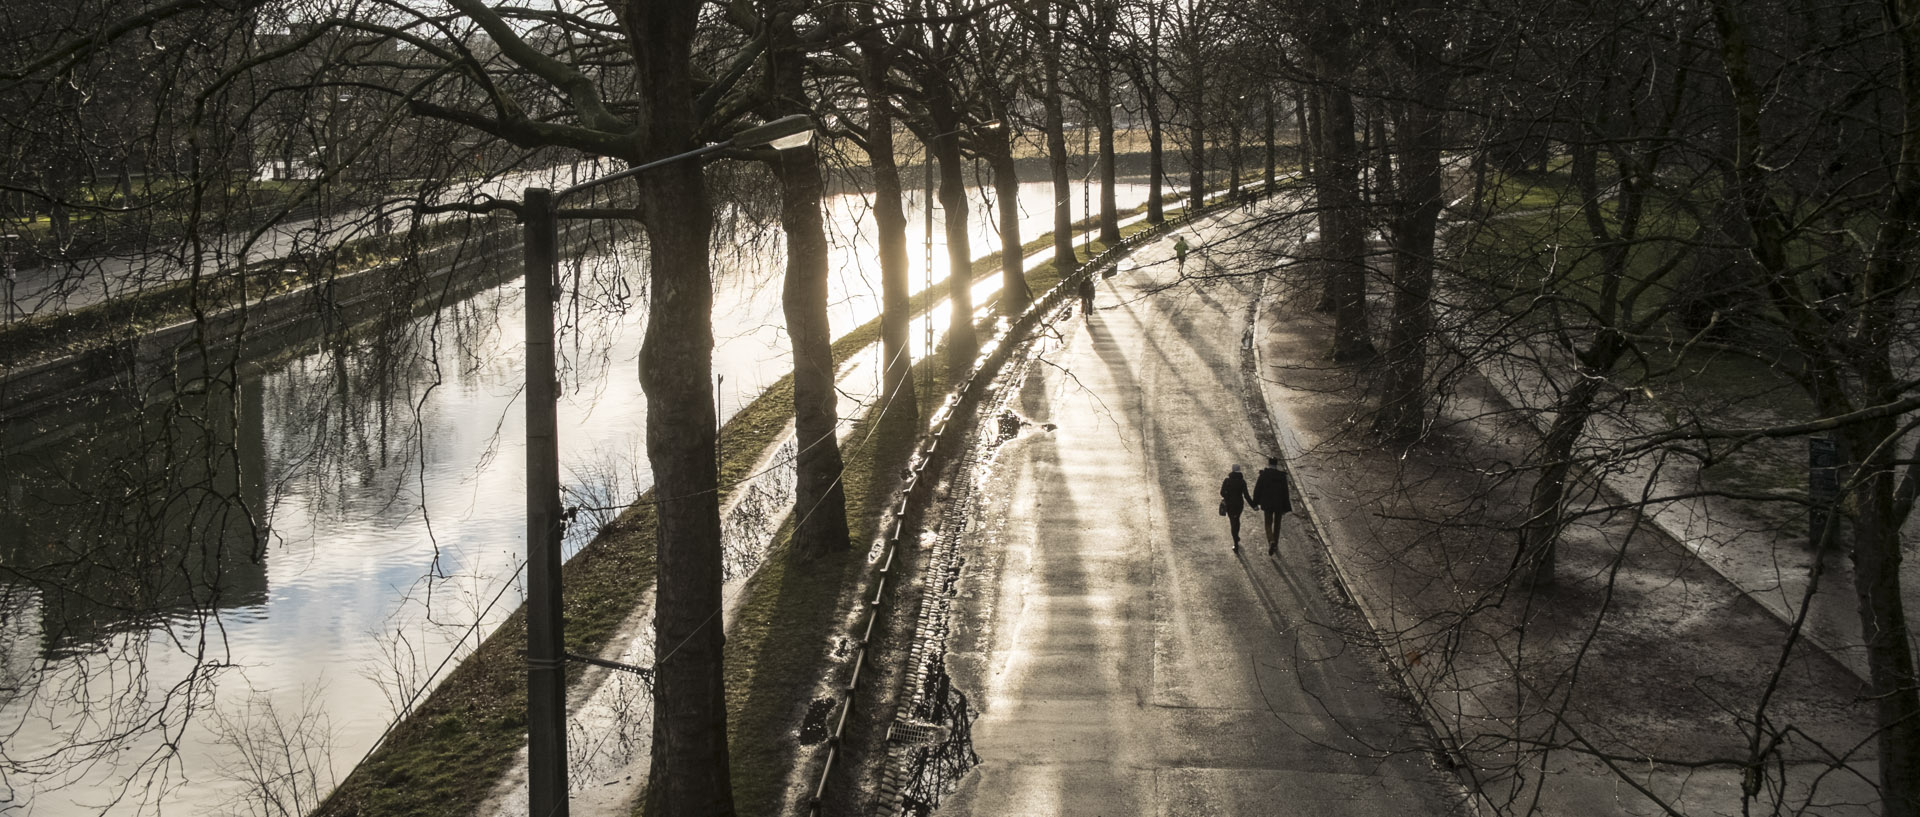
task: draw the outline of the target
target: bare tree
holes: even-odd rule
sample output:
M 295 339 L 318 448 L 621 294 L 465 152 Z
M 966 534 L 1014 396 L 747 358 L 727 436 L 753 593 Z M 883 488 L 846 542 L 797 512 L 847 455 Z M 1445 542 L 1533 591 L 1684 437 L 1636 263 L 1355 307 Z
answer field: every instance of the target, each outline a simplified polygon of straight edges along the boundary
M 873 170 L 876 224 L 882 289 L 883 421 L 911 428 L 918 427 L 918 404 L 911 372 L 908 331 L 910 284 L 901 182 L 895 148 L 896 111 L 892 98 L 893 46 L 871 7 L 864 7 L 856 21 L 860 30 L 856 37 L 855 72 L 867 110 L 859 145 L 865 150 Z
M 845 549 L 849 538 L 842 474 L 843 466 L 838 441 L 837 393 L 828 314 L 828 245 L 822 212 L 825 183 L 816 146 L 811 143 L 778 152 L 773 164 L 782 186 L 781 223 L 787 237 L 787 266 L 783 302 L 793 354 L 795 425 L 798 448 L 794 550 L 800 559 L 808 560 Z M 817 13 L 810 1 L 789 3 L 770 3 L 757 20 L 737 20 L 748 32 L 769 39 L 763 111 L 768 119 L 814 112 L 807 83 L 807 49 L 824 50 L 829 44 L 827 31 L 800 32 L 795 19 Z
M 1831 429 L 1844 467 L 1857 605 L 1865 640 L 1879 730 L 1876 735 L 1882 812 L 1892 817 L 1920 816 L 1920 671 L 1916 671 L 1915 638 L 1902 600 L 1902 530 L 1920 493 L 1920 442 L 1914 441 L 1912 413 L 1920 404 L 1915 381 L 1914 245 L 1920 212 L 1920 130 L 1920 30 L 1912 4 L 1889 4 L 1877 12 L 1833 20 L 1797 19 L 1801 42 L 1779 42 L 1758 30 L 1759 21 L 1790 20 L 1788 7 L 1738 8 L 1726 1 L 1710 4 L 1721 69 L 1731 93 L 1732 152 L 1728 185 L 1738 199 L 1746 230 L 1741 243 L 1757 274 L 1753 282 L 1780 316 L 1784 335 L 1801 358 L 1799 378 L 1822 418 L 1803 428 L 1756 432 L 1776 435 Z M 1865 60 L 1844 52 L 1824 53 L 1838 38 L 1864 37 Z M 1794 104 L 1779 111 L 1766 103 L 1767 85 L 1791 89 Z M 1878 132 L 1847 133 L 1848 115 L 1874 115 Z M 1845 224 L 1849 236 L 1836 246 L 1819 235 L 1823 224 Z M 1837 78 L 1850 93 L 1836 99 L 1820 92 Z M 1762 49 L 1780 49 L 1788 58 L 1774 63 Z M 1796 154 L 1815 146 L 1826 148 L 1810 156 Z M 1883 82 L 1883 76 L 1900 76 L 1897 86 Z

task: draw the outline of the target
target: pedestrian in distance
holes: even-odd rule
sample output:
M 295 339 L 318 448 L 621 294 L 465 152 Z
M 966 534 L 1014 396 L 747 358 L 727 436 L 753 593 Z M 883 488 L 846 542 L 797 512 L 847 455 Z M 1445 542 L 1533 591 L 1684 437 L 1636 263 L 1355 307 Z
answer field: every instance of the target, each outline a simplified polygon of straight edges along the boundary
M 1279 468 L 1278 457 L 1269 457 L 1267 466 L 1258 475 L 1251 497 L 1252 505 L 1263 512 L 1263 521 L 1269 555 L 1277 555 L 1277 545 L 1283 515 L 1292 510 L 1287 472 Z
M 1235 464 L 1223 482 L 1220 490 L 1221 500 L 1219 508 L 1220 514 L 1228 517 L 1233 543 L 1232 550 L 1237 553 L 1240 549 L 1240 517 L 1246 504 L 1252 504 L 1252 498 L 1248 491 L 1248 485 L 1242 473 L 1240 465 Z
M 1090 320 L 1093 313 L 1096 290 L 1093 275 L 1085 275 L 1079 285 L 1078 293 L 1081 300 L 1083 317 Z
M 1190 247 L 1183 235 L 1176 237 L 1176 241 L 1174 247 L 1176 254 L 1179 268 L 1184 269 L 1184 264 Z

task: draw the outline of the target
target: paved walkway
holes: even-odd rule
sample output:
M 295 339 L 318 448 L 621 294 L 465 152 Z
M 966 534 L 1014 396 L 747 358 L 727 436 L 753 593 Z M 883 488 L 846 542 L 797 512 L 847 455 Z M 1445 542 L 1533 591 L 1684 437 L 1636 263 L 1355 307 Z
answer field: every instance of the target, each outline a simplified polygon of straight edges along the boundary
M 1494 407 L 1505 399 L 1493 384 L 1467 377 L 1430 443 L 1403 456 L 1382 450 L 1364 432 L 1365 390 L 1353 371 L 1324 365 L 1328 322 L 1279 286 L 1257 311 L 1248 310 L 1278 249 L 1272 234 L 1235 242 L 1221 226 L 1199 229 L 1207 250 L 1188 264 L 1223 263 L 1210 283 L 1178 283 L 1169 241 L 1141 249 L 1134 268 L 1102 284 L 1096 315 L 1072 323 L 1039 355 L 1015 404 L 1028 423 L 979 476 L 983 507 L 959 584 L 947 666 L 981 712 L 972 734 L 981 762 L 940 809 L 940 814 L 1439 814 L 1459 804 L 1455 780 L 1425 763 L 1437 728 L 1485 811 L 1558 815 L 1808 813 L 1873 814 L 1870 706 L 1844 658 L 1804 645 L 1782 656 L 1788 633 L 1763 588 L 1752 588 L 1645 518 L 1618 513 L 1571 529 L 1561 547 L 1562 584 L 1546 596 L 1514 592 L 1503 583 L 1511 548 L 1503 509 L 1524 507 L 1524 480 L 1500 480 L 1505 463 L 1522 461 L 1534 430 Z M 1228 464 L 1258 465 L 1264 438 L 1287 456 L 1315 526 L 1291 517 L 1278 560 L 1262 555 L 1253 515 L 1236 556 L 1213 506 Z M 1744 759 L 1752 757 L 1756 715 L 1769 746 L 1757 789 L 1743 793 Z M 1375 646 L 1341 636 L 1369 628 L 1382 637 L 1403 682 L 1389 681 Z M 1403 701 L 1404 682 L 1418 695 L 1419 716 Z M 1246 394 L 1243 361 L 1260 385 Z
M 1872 716 L 1862 683 L 1837 657 L 1803 643 L 1788 653 L 1788 626 L 1734 576 L 1708 568 L 1698 551 L 1638 513 L 1588 517 L 1562 535 L 1557 587 L 1533 594 L 1507 584 L 1518 514 L 1531 478 L 1509 479 L 1539 433 L 1503 404 L 1500 390 L 1477 376 L 1463 376 L 1428 441 L 1406 453 L 1383 450 L 1364 428 L 1372 409 L 1355 371 L 1325 364 L 1331 331 L 1328 319 L 1310 309 L 1311 296 L 1276 281 L 1255 333 L 1261 380 L 1283 447 L 1341 575 L 1419 693 L 1430 722 L 1445 730 L 1489 807 L 1502 812 L 1554 815 L 1763 814 L 1873 815 Z M 1585 499 L 1596 506 L 1624 502 L 1622 495 L 1603 492 Z M 1754 791 L 1742 792 L 1749 767 L 1761 770 Z
M 1262 457 L 1246 408 L 1240 365 L 1252 285 L 1238 281 L 1149 292 L 1177 278 L 1169 240 L 1141 249 L 1132 269 L 1102 283 L 1095 315 L 1063 327 L 1063 340 L 1040 353 L 1014 406 L 1030 422 L 983 474 L 983 512 L 961 576 L 948 662 L 957 687 L 969 691 L 980 713 L 973 744 L 983 762 L 939 809 L 942 815 L 1444 814 L 1452 801 L 1450 779 L 1433 771 L 1421 746 L 1426 735 L 1395 697 L 1372 649 L 1344 639 L 1335 623 L 1352 620 L 1328 598 L 1328 578 L 1316 544 L 1292 528 L 1277 560 L 1264 555 L 1257 515 L 1248 513 L 1241 553 L 1231 552 L 1226 520 L 1216 515 L 1217 487 L 1232 462 L 1256 468 Z

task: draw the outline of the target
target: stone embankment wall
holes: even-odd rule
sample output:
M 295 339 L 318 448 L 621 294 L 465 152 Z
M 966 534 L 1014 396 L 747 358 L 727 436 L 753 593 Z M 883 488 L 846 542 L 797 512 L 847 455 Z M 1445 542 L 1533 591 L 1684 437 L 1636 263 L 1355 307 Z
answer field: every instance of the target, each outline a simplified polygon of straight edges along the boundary
M 365 267 L 344 271 L 250 303 L 120 339 L 74 354 L 0 372 L 0 450 L 43 442 L 80 417 L 111 413 L 153 398 L 195 374 L 237 360 L 243 373 L 303 348 L 316 337 L 361 326 L 380 316 L 426 314 L 444 304 L 514 279 L 522 273 L 521 229 L 508 218 L 497 218 L 456 235 Z M 574 230 L 562 235 L 562 254 L 606 238 L 607 229 Z

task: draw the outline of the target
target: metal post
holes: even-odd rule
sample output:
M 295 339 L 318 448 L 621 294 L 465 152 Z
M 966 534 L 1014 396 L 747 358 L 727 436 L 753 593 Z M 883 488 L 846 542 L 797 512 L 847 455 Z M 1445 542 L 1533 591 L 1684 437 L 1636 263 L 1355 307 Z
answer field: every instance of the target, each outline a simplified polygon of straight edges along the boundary
M 923 208 L 925 231 L 923 243 L 926 284 L 926 299 L 923 359 L 930 361 L 933 355 L 934 337 L 934 325 L 932 291 L 934 285 L 933 258 L 931 239 L 933 231 L 933 210 L 934 178 L 932 165 L 931 140 L 924 146 L 923 169 L 924 185 Z M 925 373 L 920 393 L 922 401 L 931 398 L 932 363 L 924 363 Z M 949 292 L 950 309 L 953 293 Z
M 524 230 L 527 459 L 527 642 L 529 761 L 529 812 L 538 817 L 564 817 L 568 814 L 561 588 L 560 520 L 553 312 L 554 277 L 557 271 L 556 215 L 551 190 L 531 187 L 525 191 Z
M 1836 500 L 1840 495 L 1838 442 L 1832 437 L 1809 437 L 1807 441 L 1809 458 L 1809 497 L 1811 501 L 1809 517 L 1809 545 L 1816 548 L 1829 547 L 1835 544 L 1835 538 L 1827 534 Z
M 525 338 L 526 353 L 527 521 L 527 644 L 529 761 L 529 813 L 535 817 L 567 817 L 568 803 L 564 654 L 561 573 L 562 509 L 559 492 L 556 402 L 557 392 L 553 314 L 557 262 L 557 199 L 614 181 L 629 178 L 656 167 L 710 154 L 731 147 L 769 146 L 785 150 L 811 140 L 813 129 L 811 117 L 796 113 L 738 133 L 726 142 L 710 144 L 555 191 L 537 186 L 525 189 L 522 212 L 526 295 Z
M 15 234 L 0 235 L 0 272 L 4 272 L 6 288 L 6 303 L 5 322 L 11 324 L 14 320 L 17 306 L 16 295 L 16 278 L 14 244 L 20 237 Z M 23 308 L 18 311 L 23 319 L 27 315 Z

